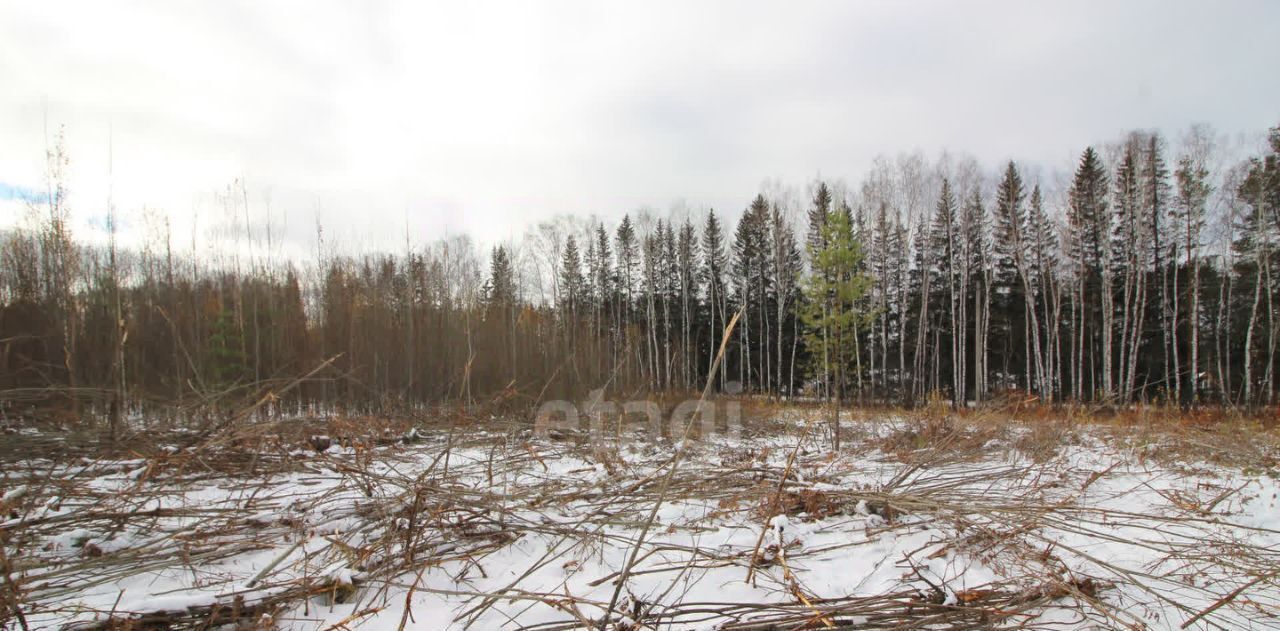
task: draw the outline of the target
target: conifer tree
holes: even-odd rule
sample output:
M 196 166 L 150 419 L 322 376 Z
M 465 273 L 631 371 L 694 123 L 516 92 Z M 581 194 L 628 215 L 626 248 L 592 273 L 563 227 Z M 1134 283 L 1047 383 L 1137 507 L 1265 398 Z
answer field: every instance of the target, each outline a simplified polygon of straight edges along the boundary
M 739 221 L 733 244 L 733 279 L 739 305 L 744 309 L 744 315 L 738 326 L 739 376 L 744 388 L 751 390 L 753 373 L 763 382 L 769 373 L 764 356 L 768 345 L 763 343 L 764 334 L 768 332 L 768 306 L 766 300 L 769 289 L 768 266 L 769 245 L 768 232 L 768 203 L 762 195 L 757 195 Z
M 1029 201 L 1027 234 L 1030 252 L 1026 266 L 1026 275 L 1038 299 L 1029 305 L 1033 320 L 1042 323 L 1042 335 L 1036 335 L 1034 339 L 1043 339 L 1041 351 L 1036 354 L 1042 356 L 1043 380 L 1040 387 L 1041 397 L 1046 400 L 1057 395 L 1060 384 L 1061 366 L 1060 340 L 1061 318 L 1054 264 L 1058 251 L 1058 241 L 1052 225 L 1044 209 L 1041 187 L 1037 183 L 1033 188 Z M 1033 291 L 1027 291 L 1029 297 Z
M 622 302 L 621 315 L 624 322 L 630 322 L 632 309 L 634 308 L 634 294 L 636 287 L 637 275 L 636 271 L 639 263 L 639 247 L 635 230 L 629 215 L 624 215 L 615 233 L 615 249 L 617 276 L 617 281 Z
M 1077 313 L 1074 332 L 1072 378 L 1074 396 L 1078 400 L 1086 400 L 1086 381 L 1099 383 L 1097 390 L 1092 386 L 1087 390 L 1089 397 L 1109 399 L 1112 394 L 1112 332 L 1113 310 L 1111 252 L 1112 220 L 1107 201 L 1107 178 L 1100 158 L 1091 146 L 1082 155 L 1069 192 L 1068 218 L 1072 237 L 1070 255 L 1076 266 L 1075 309 Z M 1095 358 L 1091 351 L 1098 344 L 1102 352 Z
M 821 249 L 824 245 L 823 241 L 824 235 L 823 229 L 832 211 L 832 196 L 828 187 L 825 182 L 819 182 L 814 194 L 811 206 L 807 213 L 808 223 L 807 249 L 817 248 Z
M 937 296 L 929 301 L 945 316 L 939 317 L 939 330 L 950 343 L 946 357 L 950 359 L 953 405 L 960 406 L 965 399 L 965 386 L 962 368 L 966 358 L 963 333 L 965 328 L 962 309 L 965 296 L 962 290 L 961 279 L 965 275 L 960 256 L 962 236 L 960 232 L 957 214 L 957 204 L 948 179 L 944 177 L 933 219 L 928 249 L 935 261 L 930 273 L 932 279 L 931 286 L 936 288 Z
M 682 385 L 686 388 L 695 387 L 698 362 L 696 327 L 700 325 L 697 318 L 699 299 L 698 293 L 699 283 L 699 257 L 700 251 L 696 229 L 692 221 L 686 218 L 679 231 L 674 261 L 677 269 L 680 300 L 680 321 L 681 345 L 684 369 Z
M 992 332 L 999 349 L 996 362 L 1002 373 L 1007 375 L 1021 370 L 1025 388 L 1031 390 L 1032 371 L 1027 369 L 1030 363 L 1039 361 L 1030 348 L 1034 334 L 1029 327 L 1034 315 L 1027 312 L 1028 298 L 1031 294 L 1029 278 L 1026 262 L 1026 239 L 1024 233 L 1027 221 L 1024 205 L 1025 197 L 1022 180 L 1015 164 L 1011 161 L 1007 165 L 997 189 L 993 212 L 992 257 L 993 298 L 992 311 L 993 317 Z M 1036 369 L 1036 380 L 1041 379 L 1041 369 Z
M 1188 349 L 1189 353 L 1185 403 L 1194 404 L 1198 402 L 1198 383 L 1201 372 L 1199 355 L 1201 310 L 1200 297 L 1201 282 L 1200 269 L 1201 232 L 1204 226 L 1205 207 L 1211 191 L 1208 182 L 1208 171 L 1200 161 L 1189 155 L 1184 155 L 1179 160 L 1175 175 L 1177 194 L 1174 205 L 1173 218 L 1185 258 L 1184 268 L 1189 276 L 1189 296 L 1186 319 L 1189 331 Z M 1174 301 L 1178 300 L 1177 279 L 1175 274 Z
M 1135 144 L 1131 139 L 1124 147 L 1122 156 L 1115 170 L 1113 199 L 1114 227 L 1110 260 L 1108 264 L 1113 276 L 1121 281 L 1121 294 L 1118 355 L 1118 391 L 1114 393 L 1121 402 L 1126 402 L 1133 391 L 1137 357 L 1142 335 L 1146 309 L 1146 259 L 1149 237 L 1141 217 L 1140 198 L 1141 188 Z
M 1168 199 L 1169 195 L 1168 170 L 1164 157 L 1164 142 L 1159 133 L 1147 133 L 1141 151 L 1141 205 L 1150 238 L 1151 262 L 1159 287 L 1158 308 L 1164 366 L 1164 381 L 1167 389 L 1171 389 L 1175 401 L 1182 401 L 1184 397 L 1180 347 L 1178 333 L 1177 249 L 1179 241 L 1177 233 L 1171 230 Z
M 726 259 L 723 231 L 713 209 L 709 213 L 703 228 L 702 239 L 703 262 L 701 278 L 708 307 L 707 371 L 713 366 L 717 350 L 716 345 L 720 333 L 727 324 L 728 316 L 727 312 L 728 304 L 727 289 L 725 285 Z M 725 376 L 727 370 L 718 371 L 722 388 L 727 380 Z
M 971 341 L 967 332 L 972 330 L 973 363 L 972 376 L 974 397 L 978 401 L 983 400 L 991 388 L 988 383 L 990 346 L 989 340 L 992 270 L 985 207 L 980 192 L 974 189 L 962 211 L 961 225 L 963 236 L 961 251 L 962 279 L 961 295 L 969 298 L 962 304 L 960 321 L 963 325 L 961 345 L 963 358 Z M 970 376 L 967 362 L 961 364 L 963 381 L 967 384 Z M 972 304 L 972 313 L 968 311 L 968 304 Z
M 812 269 L 805 282 L 804 291 L 807 300 L 802 316 L 807 328 L 806 341 L 812 350 L 814 375 L 829 375 L 835 386 L 834 399 L 833 437 L 835 449 L 840 450 L 839 409 L 844 400 L 850 361 L 854 352 L 858 332 L 867 319 L 867 314 L 857 308 L 871 283 L 870 277 L 857 271 L 861 266 L 863 256 L 861 246 L 854 238 L 848 215 L 844 213 L 834 213 L 822 228 L 819 241 L 823 247 L 811 247 L 810 254 Z M 828 389 L 828 399 L 833 396 Z
M 1280 227 L 1280 127 L 1272 129 L 1269 137 L 1270 153 L 1264 157 L 1251 159 L 1237 193 L 1247 206 L 1239 231 L 1240 237 L 1233 246 L 1238 256 L 1238 274 L 1243 285 L 1251 286 L 1253 297 L 1249 309 L 1243 349 L 1242 401 L 1249 406 L 1257 405 L 1259 396 L 1270 401 L 1273 393 L 1273 370 L 1276 350 L 1273 318 L 1275 294 L 1273 276 L 1276 263 L 1276 241 Z M 1261 330 L 1266 336 L 1265 354 L 1256 347 L 1255 339 Z M 1257 379 L 1253 367 L 1257 359 L 1265 359 L 1261 380 Z M 1265 316 L 1268 321 L 1259 325 L 1258 319 Z
M 582 263 L 576 240 L 573 235 L 569 235 L 566 240 L 559 270 L 561 309 L 569 326 L 574 326 L 586 294 L 586 282 L 582 272 Z

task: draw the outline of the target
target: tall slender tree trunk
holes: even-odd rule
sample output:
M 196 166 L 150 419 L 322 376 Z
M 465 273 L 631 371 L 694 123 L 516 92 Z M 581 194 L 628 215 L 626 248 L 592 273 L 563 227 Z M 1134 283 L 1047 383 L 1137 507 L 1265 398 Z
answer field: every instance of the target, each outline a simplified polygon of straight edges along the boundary
M 1267 361 L 1263 381 L 1263 404 L 1269 404 L 1273 402 L 1273 370 L 1275 361 L 1276 343 L 1276 326 L 1274 312 L 1274 293 L 1272 289 L 1270 270 L 1270 258 L 1269 253 L 1263 264 L 1263 278 L 1265 282 L 1264 289 L 1266 297 L 1267 333 Z
M 1084 270 L 1082 267 L 1082 276 L 1078 282 L 1075 310 L 1077 314 L 1077 320 L 1076 333 L 1077 341 L 1074 360 L 1076 365 L 1073 375 L 1073 385 L 1076 392 L 1075 397 L 1076 401 L 1084 401 L 1084 365 L 1086 317 L 1085 290 Z
M 1219 387 L 1224 402 L 1233 406 L 1231 365 L 1227 358 L 1227 349 L 1229 349 L 1231 329 L 1231 319 L 1228 314 L 1228 306 L 1232 303 L 1233 283 L 1230 275 L 1226 276 L 1225 282 L 1219 284 L 1217 316 L 1215 320 L 1215 354 Z
M 1257 316 L 1261 299 L 1262 284 L 1260 274 L 1257 273 L 1254 280 L 1255 289 L 1246 331 L 1243 364 L 1244 379 L 1242 400 L 1246 406 L 1253 407 L 1252 386 L 1252 370 L 1253 340 Z
M 1190 389 L 1190 398 L 1193 405 L 1199 403 L 1199 378 L 1200 374 L 1199 353 L 1200 297 L 1200 274 L 1198 257 L 1192 255 L 1190 246 L 1188 252 L 1188 261 L 1192 271 L 1191 290 L 1191 300 L 1189 317 L 1190 331 L 1190 360 L 1190 379 L 1188 385 Z
M 913 365 L 913 378 L 914 402 L 922 400 L 926 394 L 927 381 L 926 376 L 928 355 L 927 351 L 930 333 L 928 313 L 929 309 L 929 300 L 931 292 L 930 281 L 931 276 L 927 270 L 921 270 L 922 279 L 921 302 L 918 318 L 915 354 Z

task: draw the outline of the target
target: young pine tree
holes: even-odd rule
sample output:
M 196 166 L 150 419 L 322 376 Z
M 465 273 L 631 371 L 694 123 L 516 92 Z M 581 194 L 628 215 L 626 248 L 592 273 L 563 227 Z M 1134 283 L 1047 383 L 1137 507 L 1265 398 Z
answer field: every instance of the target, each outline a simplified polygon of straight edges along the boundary
M 870 277 L 857 271 L 862 267 L 863 251 L 854 237 L 849 215 L 838 212 L 830 215 L 821 229 L 819 246 L 810 243 L 811 272 L 804 281 L 804 293 L 807 298 L 801 316 L 807 328 L 806 341 L 815 363 L 813 374 L 825 376 L 828 385 L 827 396 L 831 397 L 831 382 L 835 383 L 835 403 L 832 426 L 835 450 L 840 450 L 839 409 L 844 396 L 849 364 L 853 356 L 858 331 L 868 319 L 868 314 L 858 308 L 872 281 Z

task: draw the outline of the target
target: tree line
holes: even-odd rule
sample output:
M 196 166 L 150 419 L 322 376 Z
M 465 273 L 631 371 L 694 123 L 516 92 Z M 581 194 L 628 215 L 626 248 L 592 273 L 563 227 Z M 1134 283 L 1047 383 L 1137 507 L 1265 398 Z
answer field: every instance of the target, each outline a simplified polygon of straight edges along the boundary
M 1266 147 L 1242 160 L 1226 160 L 1214 134 L 1197 126 L 1172 151 L 1158 132 L 1134 132 L 1107 146 L 1085 148 L 1070 176 L 1051 178 L 1010 161 L 992 174 L 971 158 L 945 154 L 932 163 L 917 153 L 877 161 L 858 187 L 817 179 L 802 192 L 776 187 L 753 196 L 735 221 L 717 212 L 633 213 L 610 225 L 593 217 L 559 217 L 484 252 L 463 235 L 415 246 L 407 236 L 404 252 L 341 254 L 317 224 L 315 258 L 289 261 L 277 256 L 270 228 L 251 222 L 248 191 L 231 187 L 222 198 L 234 242 L 211 257 L 176 253 L 167 225 L 138 249 L 117 247 L 116 211 L 108 200 L 109 242 L 90 246 L 72 235 L 62 143 L 48 152 L 49 195 L 31 202 L 28 225 L 3 234 L 0 254 L 0 410 L 9 416 L 52 407 L 113 417 L 178 405 L 191 409 L 320 371 L 273 405 L 377 410 L 392 406 L 515 398 L 571 397 L 601 387 L 627 393 L 684 391 L 702 387 L 726 323 L 740 313 L 716 386 L 718 390 L 779 397 L 829 397 L 851 402 L 912 405 L 936 396 L 961 405 L 1011 397 L 1026 401 L 1255 406 L 1275 404 L 1280 285 L 1272 272 L 1280 235 L 1280 126 L 1269 131 Z

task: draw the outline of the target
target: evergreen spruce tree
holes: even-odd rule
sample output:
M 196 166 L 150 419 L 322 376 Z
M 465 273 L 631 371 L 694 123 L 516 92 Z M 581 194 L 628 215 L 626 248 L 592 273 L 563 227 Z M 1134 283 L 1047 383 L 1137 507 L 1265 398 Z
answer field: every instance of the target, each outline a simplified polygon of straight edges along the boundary
M 560 277 L 561 312 L 570 320 L 576 319 L 586 295 L 586 282 L 582 272 L 582 262 L 576 240 L 573 235 L 569 235 L 566 240 L 562 255 L 559 273 Z
M 1122 402 L 1126 402 L 1135 388 L 1138 351 L 1141 347 L 1147 303 L 1146 273 L 1149 236 L 1141 211 L 1141 183 L 1135 143 L 1132 139 L 1126 144 L 1121 158 L 1115 169 L 1113 199 L 1114 224 L 1110 263 L 1112 277 L 1120 282 L 1119 330 L 1117 391 L 1112 393 Z
M 751 390 L 753 386 L 752 379 L 753 373 L 761 383 L 769 372 L 757 364 L 764 352 L 763 335 L 768 329 L 767 316 L 768 312 L 767 295 L 769 289 L 768 274 L 769 268 L 768 217 L 769 205 L 762 195 L 757 195 L 739 221 L 732 247 L 732 273 L 738 304 L 745 312 L 737 328 L 738 340 L 739 377 L 745 390 Z
M 808 222 L 807 249 L 812 250 L 816 248 L 821 250 L 824 246 L 824 227 L 832 211 L 832 196 L 825 182 L 819 182 L 812 201 L 812 205 L 807 214 Z
M 1233 245 L 1237 260 L 1236 275 L 1241 294 L 1253 296 L 1248 304 L 1243 347 L 1241 354 L 1243 365 L 1241 400 L 1245 405 L 1254 406 L 1262 400 L 1271 400 L 1275 357 L 1275 343 L 1261 344 L 1257 338 L 1266 335 L 1269 343 L 1274 340 L 1275 326 L 1258 320 L 1265 315 L 1270 322 L 1275 298 L 1275 284 L 1273 280 L 1277 263 L 1277 241 L 1280 229 L 1280 127 L 1272 129 L 1269 138 L 1271 152 L 1267 156 L 1250 160 L 1244 177 L 1238 188 L 1237 195 L 1247 206 L 1237 231 L 1239 237 Z M 1258 361 L 1265 362 L 1259 371 L 1254 369 Z
M 1153 282 L 1158 284 L 1158 295 L 1155 302 L 1160 326 L 1164 374 L 1161 380 L 1172 393 L 1175 401 L 1183 402 L 1185 398 L 1182 344 L 1179 340 L 1179 284 L 1177 264 L 1179 237 L 1172 224 L 1168 200 L 1169 194 L 1168 170 L 1164 156 L 1164 142 L 1159 134 L 1154 132 L 1138 138 L 1143 145 L 1139 148 L 1141 160 L 1141 207 L 1150 241 L 1150 261 L 1154 271 Z
M 210 359 L 209 370 L 209 384 L 222 390 L 238 384 L 246 377 L 246 357 L 243 351 L 243 340 L 232 309 L 224 307 L 218 311 L 211 328 L 211 332 L 206 343 Z
M 1049 400 L 1058 394 L 1060 372 L 1060 341 L 1061 324 L 1059 317 L 1054 263 L 1058 253 L 1058 241 L 1054 227 L 1044 209 L 1041 187 L 1036 183 L 1029 199 L 1026 231 L 1029 247 L 1029 253 L 1026 268 L 1027 281 L 1032 290 L 1028 292 L 1029 308 L 1034 322 L 1040 326 L 1034 338 L 1041 341 L 1041 350 L 1038 355 L 1042 358 L 1043 374 L 1040 390 L 1042 400 Z
M 1025 194 L 1021 177 L 1014 163 L 1009 161 L 997 189 L 993 210 L 992 267 L 993 296 L 991 308 L 993 341 L 997 345 L 995 363 L 1004 375 L 1022 374 L 1021 382 L 1031 390 L 1031 371 L 1027 370 L 1027 363 L 1032 360 L 1028 347 L 1031 341 L 1027 331 L 1027 281 L 1025 277 L 1026 243 L 1025 231 L 1027 220 L 1024 204 Z
M 1068 218 L 1072 238 L 1070 255 L 1076 266 L 1075 308 L 1077 312 L 1072 350 L 1073 364 L 1071 374 L 1074 395 L 1077 400 L 1092 398 L 1108 399 L 1112 394 L 1112 332 L 1113 310 L 1111 252 L 1112 217 L 1107 202 L 1107 177 L 1100 158 L 1090 146 L 1082 155 L 1069 192 Z M 1086 383 L 1098 383 L 1097 391 L 1092 386 L 1085 388 Z
M 676 247 L 677 251 L 673 259 L 678 277 L 680 308 L 679 328 L 681 336 L 681 345 L 684 369 L 684 388 L 694 388 L 700 380 L 696 377 L 700 376 L 697 347 L 699 338 L 696 332 L 699 325 L 698 312 L 699 265 L 700 251 L 696 228 L 690 219 L 686 219 L 680 229 Z
M 991 251 L 985 208 L 980 192 L 975 188 L 962 210 L 961 225 L 963 237 L 961 250 L 962 296 L 964 301 L 961 309 L 962 337 L 960 346 L 961 350 L 964 391 L 969 392 L 967 383 L 972 382 L 973 386 L 972 393 L 977 401 L 983 400 L 991 389 L 989 382 L 990 373 L 989 356 L 991 347 L 989 334 L 992 281 Z M 973 348 L 972 362 L 968 358 L 968 348 Z
M 630 322 L 631 318 L 630 314 L 634 306 L 634 293 L 636 288 L 637 274 L 637 267 L 639 263 L 639 245 L 634 227 L 629 215 L 624 216 L 615 234 L 615 248 L 617 279 L 623 303 L 621 311 L 624 321 Z
M 709 213 L 702 232 L 702 242 L 703 262 L 701 277 L 708 308 L 707 370 L 713 365 L 721 332 L 727 324 L 728 316 L 727 312 L 728 306 L 727 289 L 725 285 L 726 259 L 723 230 L 713 208 Z M 718 370 L 722 387 L 726 382 L 726 370 Z
M 961 308 L 965 297 L 961 284 L 961 279 L 965 272 L 961 264 L 961 235 L 958 217 L 957 203 L 948 179 L 944 178 L 935 211 L 930 232 L 928 250 L 934 261 L 929 273 L 931 277 L 929 284 L 937 292 L 928 301 L 936 313 L 937 329 L 942 339 L 950 341 L 944 356 L 950 363 L 950 369 L 945 375 L 951 381 L 953 405 L 959 406 L 965 398 L 963 364 L 966 358 L 963 345 L 964 321 Z M 935 357 L 934 373 L 939 373 L 939 364 Z M 942 379 L 935 379 L 935 386 L 941 386 Z M 941 355 L 944 349 L 938 348 L 934 350 Z

